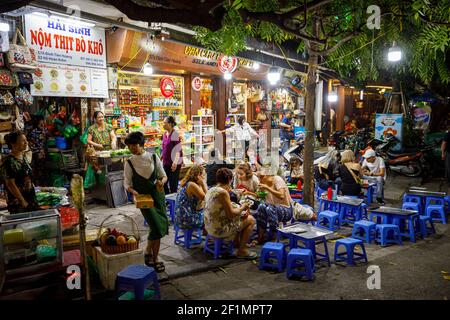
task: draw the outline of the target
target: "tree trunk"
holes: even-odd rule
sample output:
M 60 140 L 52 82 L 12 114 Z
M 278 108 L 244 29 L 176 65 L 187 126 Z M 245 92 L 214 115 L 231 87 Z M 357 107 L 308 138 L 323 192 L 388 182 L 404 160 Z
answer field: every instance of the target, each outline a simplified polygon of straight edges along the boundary
M 318 60 L 318 56 L 310 53 L 308 61 L 308 70 L 306 88 L 305 124 L 306 134 L 305 138 L 304 159 L 303 168 L 304 166 L 304 202 L 314 208 L 314 180 L 313 171 L 314 137 L 314 118 L 315 100 L 316 78 L 316 73 Z

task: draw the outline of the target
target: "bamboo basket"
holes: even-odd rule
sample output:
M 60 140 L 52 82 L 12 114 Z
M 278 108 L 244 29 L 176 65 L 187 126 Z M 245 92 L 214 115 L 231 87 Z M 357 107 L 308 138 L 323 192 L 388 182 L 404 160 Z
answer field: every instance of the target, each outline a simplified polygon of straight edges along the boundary
M 101 242 L 101 237 L 103 233 L 108 231 L 101 232 L 103 225 L 107 220 L 116 215 L 111 215 L 104 219 L 99 229 L 98 235 L 97 237 L 101 247 L 102 251 L 107 254 L 117 254 L 124 253 L 135 250 L 139 248 L 140 237 L 138 231 L 138 227 L 134 219 L 124 214 L 120 213 L 117 215 L 122 215 L 131 221 L 133 235 L 137 241 L 134 243 L 128 243 L 120 245 L 109 245 Z

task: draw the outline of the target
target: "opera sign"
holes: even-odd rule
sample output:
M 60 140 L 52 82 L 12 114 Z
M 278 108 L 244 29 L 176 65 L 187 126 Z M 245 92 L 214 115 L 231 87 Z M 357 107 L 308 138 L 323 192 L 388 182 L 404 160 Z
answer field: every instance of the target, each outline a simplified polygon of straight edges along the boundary
M 200 77 L 194 77 L 192 81 L 192 86 L 193 90 L 198 91 L 202 90 L 201 89 L 202 83 L 202 81 Z
M 236 57 L 221 55 L 218 60 L 218 64 L 219 70 L 223 73 L 228 72 L 232 73 L 236 70 L 238 62 L 238 60 Z
M 175 89 L 175 85 L 172 79 L 168 77 L 163 77 L 160 82 L 160 88 L 161 92 L 164 97 L 169 98 L 173 96 Z

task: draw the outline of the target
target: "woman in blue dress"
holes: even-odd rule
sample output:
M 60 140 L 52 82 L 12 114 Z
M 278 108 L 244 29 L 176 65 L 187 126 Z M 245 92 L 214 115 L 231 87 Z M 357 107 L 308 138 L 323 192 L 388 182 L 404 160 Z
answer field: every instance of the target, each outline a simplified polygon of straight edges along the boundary
M 206 191 L 207 193 L 206 178 L 205 180 L 206 174 L 204 168 L 199 165 L 193 165 L 187 172 L 180 184 L 180 189 L 178 190 L 175 207 L 175 225 L 182 229 L 195 229 L 202 228 L 203 222 L 203 207 Z

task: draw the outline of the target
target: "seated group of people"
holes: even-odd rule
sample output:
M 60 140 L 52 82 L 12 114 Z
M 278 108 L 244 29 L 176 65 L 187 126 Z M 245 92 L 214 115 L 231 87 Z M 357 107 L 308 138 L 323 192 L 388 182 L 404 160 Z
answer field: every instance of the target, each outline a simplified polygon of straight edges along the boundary
M 212 168 L 210 163 L 206 171 L 201 165 L 194 165 L 189 169 L 181 183 L 178 191 L 175 208 L 175 226 L 184 229 L 195 229 L 204 228 L 206 232 L 214 237 L 229 239 L 234 239 L 235 247 L 238 247 L 237 258 L 253 259 L 257 257 L 256 253 L 250 251 L 249 247 L 256 243 L 248 244 L 256 223 L 259 231 L 257 243 L 263 244 L 266 234 L 267 227 L 273 237 L 279 224 L 290 221 L 293 216 L 293 202 L 286 184 L 282 177 L 277 175 L 277 168 L 261 167 L 255 172 L 247 161 L 238 165 L 233 172 L 226 163 L 220 168 L 216 163 L 213 169 L 217 169 L 215 173 L 215 179 L 211 178 Z M 258 201 L 257 192 L 265 192 L 264 201 Z M 208 185 L 211 180 L 215 180 L 213 185 Z
M 331 151 L 319 161 L 318 165 L 314 169 L 314 177 L 320 188 L 324 190 L 331 186 L 334 190 L 336 184 L 342 195 L 353 196 L 360 196 L 362 191 L 361 188 L 361 179 L 368 180 L 369 183 L 376 183 L 376 188 L 377 202 L 383 205 L 383 194 L 384 182 L 386 178 L 386 168 L 383 158 L 376 156 L 375 150 L 369 149 L 363 154 L 364 160 L 361 164 L 356 162 L 354 153 L 350 150 L 346 150 L 341 153 L 335 150 Z

